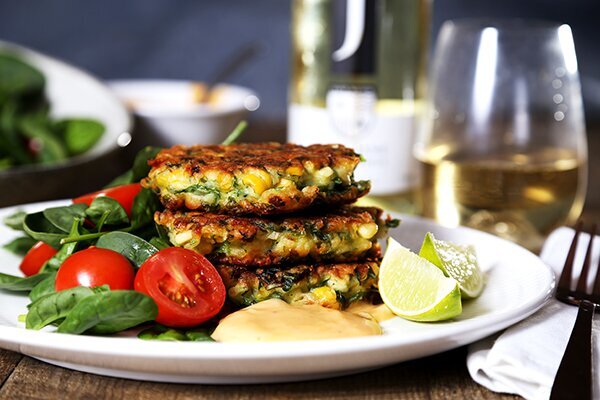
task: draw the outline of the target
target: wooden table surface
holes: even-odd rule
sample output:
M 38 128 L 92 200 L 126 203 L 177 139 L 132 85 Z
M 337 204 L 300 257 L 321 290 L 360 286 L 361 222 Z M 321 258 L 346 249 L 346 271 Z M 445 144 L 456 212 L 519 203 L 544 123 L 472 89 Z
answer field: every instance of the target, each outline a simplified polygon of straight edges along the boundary
M 417 399 L 514 399 L 519 397 L 494 393 L 477 384 L 470 377 L 465 364 L 466 346 L 444 353 L 351 376 L 314 381 L 284 384 L 224 386 L 175 384 L 147 382 L 99 376 L 57 367 L 10 351 L 0 350 L 0 399 L 91 399 L 110 398 L 149 399 L 260 399 L 268 398 L 281 399 Z M 600 176 L 600 162 L 594 155 L 600 153 L 600 129 L 588 129 L 596 134 L 589 134 L 590 162 L 589 186 L 584 216 L 587 220 L 600 220 L 600 191 L 594 184 Z M 282 139 L 281 135 L 272 132 L 284 132 L 281 124 L 256 124 L 256 133 L 248 136 L 264 138 L 257 132 L 271 132 L 265 138 L 272 139 Z

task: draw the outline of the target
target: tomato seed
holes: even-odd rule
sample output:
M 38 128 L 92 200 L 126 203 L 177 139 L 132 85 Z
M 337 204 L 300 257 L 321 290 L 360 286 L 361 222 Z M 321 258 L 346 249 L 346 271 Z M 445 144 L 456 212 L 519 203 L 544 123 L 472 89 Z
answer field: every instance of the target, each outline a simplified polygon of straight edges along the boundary
M 175 282 L 166 282 L 166 278 L 158 282 L 158 287 L 161 292 L 172 301 L 184 308 L 190 308 L 195 306 L 196 304 L 192 297 L 188 295 L 185 286 L 178 284 L 177 283 L 177 287 L 173 287 Z
M 204 283 L 200 274 L 195 274 L 194 279 L 196 286 L 201 292 L 205 292 Z

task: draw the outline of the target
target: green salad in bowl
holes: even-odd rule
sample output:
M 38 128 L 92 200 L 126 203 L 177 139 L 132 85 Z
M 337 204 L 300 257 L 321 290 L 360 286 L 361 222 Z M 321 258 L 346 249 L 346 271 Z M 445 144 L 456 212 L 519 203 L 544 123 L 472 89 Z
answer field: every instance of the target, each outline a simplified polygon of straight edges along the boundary
M 81 117 L 75 118 L 54 118 L 49 114 L 51 106 L 46 95 L 46 78 L 42 72 L 12 52 L 0 52 L 0 170 L 26 164 L 44 164 L 58 162 L 86 152 L 98 142 L 106 129 L 103 123 L 97 119 Z
M 62 61 L 16 44 L 0 41 L 0 206 L 4 206 L 74 196 L 93 189 L 107 182 L 124 169 L 121 161 L 128 153 L 122 150 L 132 141 L 131 131 L 132 120 L 124 105 L 104 83 L 87 72 Z

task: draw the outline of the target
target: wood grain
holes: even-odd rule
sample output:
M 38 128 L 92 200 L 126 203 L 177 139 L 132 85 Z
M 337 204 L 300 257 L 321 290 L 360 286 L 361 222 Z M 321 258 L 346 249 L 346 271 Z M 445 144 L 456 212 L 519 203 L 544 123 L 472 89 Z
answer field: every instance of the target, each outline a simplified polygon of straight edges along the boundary
M 226 386 L 173 384 L 145 382 L 99 376 L 58 368 L 25 356 L 0 389 L 0 399 L 102 399 L 125 398 L 146 400 L 155 399 L 213 399 L 218 400 L 283 399 L 287 400 L 302 399 L 379 399 L 384 400 L 401 398 L 406 399 L 513 399 L 517 397 L 497 395 L 479 386 L 470 379 L 465 366 L 466 348 L 461 348 L 453 351 L 360 374 L 316 381 L 283 384 Z
M 8 378 L 19 363 L 23 357 L 23 356 L 17 353 L 0 349 L 0 388 Z

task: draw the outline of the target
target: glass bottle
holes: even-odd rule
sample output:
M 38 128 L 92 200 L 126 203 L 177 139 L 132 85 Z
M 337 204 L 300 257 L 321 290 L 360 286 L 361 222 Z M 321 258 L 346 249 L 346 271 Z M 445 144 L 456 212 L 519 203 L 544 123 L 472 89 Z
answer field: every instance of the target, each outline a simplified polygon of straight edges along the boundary
M 353 148 L 366 159 L 356 170 L 357 179 L 369 179 L 372 183 L 372 189 L 367 201 L 395 211 L 415 212 L 415 196 L 418 185 L 418 169 L 412 152 L 418 115 L 422 107 L 431 0 L 294 0 L 292 4 L 292 58 L 288 122 L 288 141 L 305 145 L 316 143 L 340 143 Z

